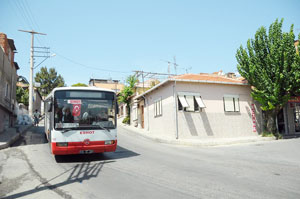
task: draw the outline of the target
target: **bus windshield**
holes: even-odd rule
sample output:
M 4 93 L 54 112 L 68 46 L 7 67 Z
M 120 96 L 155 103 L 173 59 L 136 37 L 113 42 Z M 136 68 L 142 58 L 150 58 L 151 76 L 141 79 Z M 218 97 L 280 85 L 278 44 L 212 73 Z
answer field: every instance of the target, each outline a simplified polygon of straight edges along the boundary
M 55 129 L 59 130 L 68 129 L 109 129 L 116 128 L 116 124 L 115 111 L 116 107 L 115 94 L 111 92 L 99 91 L 80 91 L 73 90 L 69 91 L 56 91 L 54 95 L 54 125 Z

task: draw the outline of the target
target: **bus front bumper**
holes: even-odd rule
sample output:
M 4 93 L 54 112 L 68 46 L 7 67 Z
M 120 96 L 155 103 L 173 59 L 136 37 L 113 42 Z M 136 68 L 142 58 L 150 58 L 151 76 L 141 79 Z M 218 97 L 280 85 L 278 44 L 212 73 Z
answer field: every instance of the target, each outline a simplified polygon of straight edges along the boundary
M 117 139 L 116 141 L 115 139 L 113 144 L 105 144 L 105 141 L 92 141 L 87 144 L 83 142 L 69 142 L 68 141 L 67 146 L 57 146 L 60 145 L 56 142 L 52 142 L 51 145 L 51 153 L 54 155 L 59 155 L 78 154 L 83 154 L 96 153 L 111 152 L 115 152 L 117 147 Z

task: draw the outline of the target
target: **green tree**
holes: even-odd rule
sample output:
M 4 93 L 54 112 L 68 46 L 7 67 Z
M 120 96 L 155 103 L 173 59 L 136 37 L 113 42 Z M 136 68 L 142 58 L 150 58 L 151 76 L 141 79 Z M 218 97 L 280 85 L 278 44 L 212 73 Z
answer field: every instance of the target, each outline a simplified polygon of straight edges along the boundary
M 41 68 L 40 72 L 36 73 L 35 80 L 35 82 L 37 82 L 41 83 L 41 87 L 39 88 L 38 89 L 42 96 L 47 96 L 53 89 L 57 87 L 62 87 L 66 85 L 62 76 L 57 74 L 55 68 L 51 68 L 50 67 L 49 72 L 46 67 L 41 67 Z
M 86 84 L 82 83 L 75 83 L 77 84 L 73 84 L 72 87 L 88 87 Z
M 131 98 L 134 93 L 134 87 L 137 81 L 136 77 L 133 74 L 126 79 L 126 84 L 124 88 L 120 93 L 119 98 L 119 102 L 126 104 L 127 108 L 128 117 L 127 122 L 128 123 L 130 123 L 130 106 Z
M 27 106 L 28 106 L 29 102 L 28 100 L 29 98 L 29 93 L 28 89 L 24 89 L 21 87 L 17 86 L 16 91 L 16 99 L 18 103 L 22 103 Z
M 270 25 L 268 33 L 265 27 L 258 28 L 254 39 L 249 39 L 247 43 L 247 48 L 240 47 L 237 51 L 236 57 L 238 64 L 237 68 L 239 72 L 248 82 L 252 87 L 251 96 L 261 104 L 261 108 L 265 114 L 265 118 L 264 125 L 267 132 L 272 133 L 276 136 L 279 136 L 276 126 L 276 117 L 278 113 L 293 95 L 296 95 L 300 90 L 300 59 L 299 54 L 296 53 L 295 42 L 295 36 L 293 30 L 293 25 L 291 25 L 289 32 L 282 32 L 283 18 L 279 23 L 278 19 Z M 297 38 L 300 39 L 300 33 Z

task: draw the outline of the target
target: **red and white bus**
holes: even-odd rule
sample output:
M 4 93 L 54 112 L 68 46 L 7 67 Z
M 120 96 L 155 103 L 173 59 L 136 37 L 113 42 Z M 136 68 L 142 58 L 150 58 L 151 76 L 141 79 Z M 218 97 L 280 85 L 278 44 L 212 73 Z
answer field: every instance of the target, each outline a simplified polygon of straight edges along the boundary
M 55 88 L 46 98 L 44 103 L 45 119 L 45 130 L 46 136 L 50 144 L 51 153 L 55 155 L 76 154 L 84 154 L 108 152 L 115 152 L 117 145 L 117 112 L 118 108 L 116 95 L 113 90 L 90 87 L 63 87 L 59 88 Z

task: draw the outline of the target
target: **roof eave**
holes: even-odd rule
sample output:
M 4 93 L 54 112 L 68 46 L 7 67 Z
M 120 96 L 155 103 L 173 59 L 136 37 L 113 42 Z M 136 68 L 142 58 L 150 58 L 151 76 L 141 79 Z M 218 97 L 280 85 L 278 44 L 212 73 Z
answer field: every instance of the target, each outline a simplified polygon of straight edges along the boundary
M 217 84 L 233 85 L 245 85 L 245 86 L 249 85 L 248 83 L 232 82 L 225 82 L 217 81 L 201 80 L 197 80 L 181 79 L 169 79 L 173 81 L 188 82 L 202 83 Z
M 171 78 L 173 79 L 168 79 L 158 84 L 152 88 L 141 94 L 133 98 L 134 99 L 138 99 L 149 93 L 166 83 L 170 81 L 183 82 L 187 82 L 200 83 L 217 84 L 230 85 L 234 85 L 249 86 L 249 84 L 247 83 L 231 82 L 224 82 L 216 81 L 200 80 L 193 80 L 181 79 L 177 79 Z

